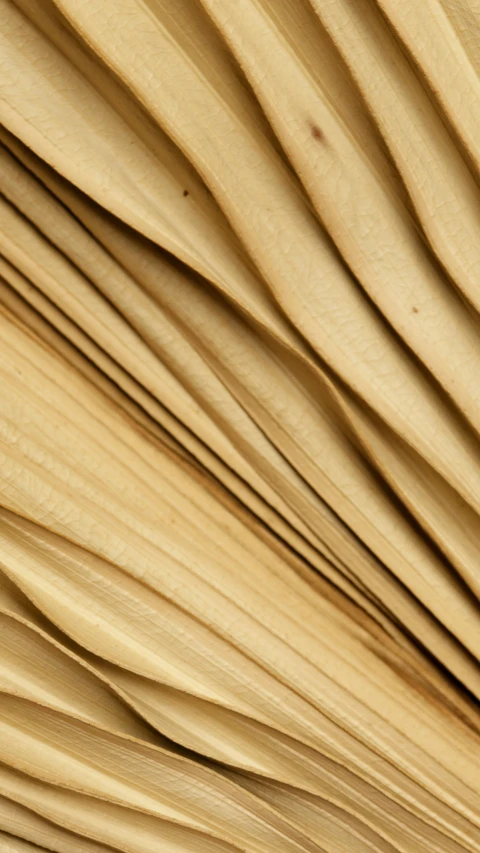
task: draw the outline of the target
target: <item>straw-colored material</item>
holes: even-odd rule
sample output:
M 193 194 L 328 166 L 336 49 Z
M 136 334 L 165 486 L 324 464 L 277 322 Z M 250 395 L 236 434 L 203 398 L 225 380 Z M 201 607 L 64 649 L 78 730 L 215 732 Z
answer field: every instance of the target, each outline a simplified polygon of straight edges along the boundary
M 2 0 L 0 7 L 0 775 L 0 853 L 478 853 L 480 844 L 480 5 L 471 0 Z

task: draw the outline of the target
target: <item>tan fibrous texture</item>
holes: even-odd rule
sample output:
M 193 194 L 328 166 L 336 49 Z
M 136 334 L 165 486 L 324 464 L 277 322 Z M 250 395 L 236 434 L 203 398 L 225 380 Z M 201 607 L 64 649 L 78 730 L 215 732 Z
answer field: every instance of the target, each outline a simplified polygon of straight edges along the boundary
M 471 0 L 0 0 L 0 853 L 478 853 L 480 845 L 480 4 Z

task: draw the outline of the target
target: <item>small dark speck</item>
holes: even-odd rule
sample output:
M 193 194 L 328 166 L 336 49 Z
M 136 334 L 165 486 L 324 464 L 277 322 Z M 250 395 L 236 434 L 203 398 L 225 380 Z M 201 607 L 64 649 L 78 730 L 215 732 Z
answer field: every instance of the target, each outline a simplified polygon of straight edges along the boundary
M 189 195 L 189 191 L 185 189 L 183 192 L 183 196 L 186 197 Z
M 412 312 L 416 314 L 420 313 L 418 308 L 414 306 L 412 309 Z
M 314 139 L 318 140 L 319 141 L 324 141 L 324 135 L 320 129 L 316 124 L 310 124 L 311 133 Z

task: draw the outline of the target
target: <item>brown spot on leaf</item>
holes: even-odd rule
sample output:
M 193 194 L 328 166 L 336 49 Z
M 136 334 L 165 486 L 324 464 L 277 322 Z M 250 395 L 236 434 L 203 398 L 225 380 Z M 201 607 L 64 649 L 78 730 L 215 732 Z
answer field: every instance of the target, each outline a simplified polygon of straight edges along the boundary
M 311 133 L 313 138 L 320 142 L 324 142 L 325 138 L 323 133 L 320 128 L 316 124 L 312 123 L 310 123 L 310 127 Z
M 412 306 L 412 312 L 416 314 L 418 314 L 419 310 L 415 305 L 413 308 Z
M 183 192 L 183 196 L 186 197 L 189 195 L 189 191 L 185 189 Z

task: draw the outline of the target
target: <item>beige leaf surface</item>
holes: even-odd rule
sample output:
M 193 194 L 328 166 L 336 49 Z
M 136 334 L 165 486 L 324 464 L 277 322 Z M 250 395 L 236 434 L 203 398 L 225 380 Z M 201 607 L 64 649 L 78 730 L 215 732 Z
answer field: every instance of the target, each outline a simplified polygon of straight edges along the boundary
M 0 19 L 0 853 L 127 853 L 476 853 L 480 847 L 480 296 L 480 8 L 476 0 L 354 0 L 1 0 Z

